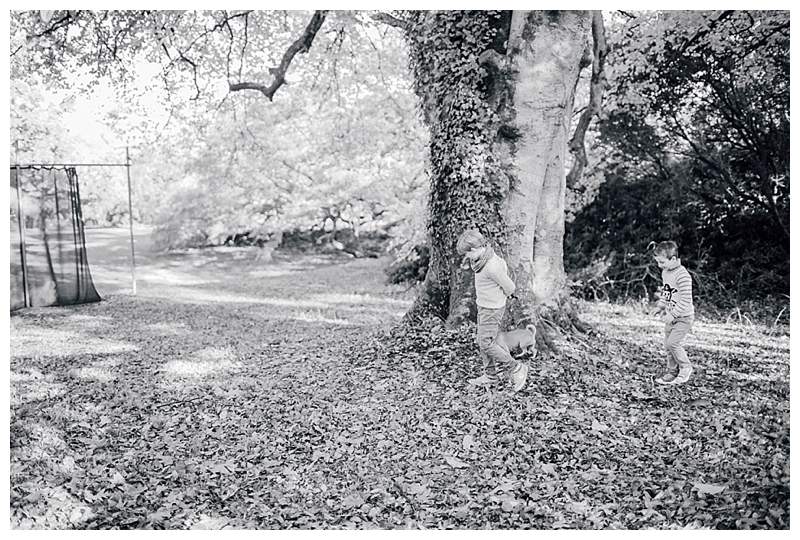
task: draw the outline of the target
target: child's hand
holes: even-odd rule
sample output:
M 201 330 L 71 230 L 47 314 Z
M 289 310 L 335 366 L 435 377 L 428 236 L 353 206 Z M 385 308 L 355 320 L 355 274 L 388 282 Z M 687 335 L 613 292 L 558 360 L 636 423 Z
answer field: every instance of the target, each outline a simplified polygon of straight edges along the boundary
M 674 316 L 671 314 L 667 312 L 663 314 L 663 321 L 668 324 L 673 322 L 674 320 Z

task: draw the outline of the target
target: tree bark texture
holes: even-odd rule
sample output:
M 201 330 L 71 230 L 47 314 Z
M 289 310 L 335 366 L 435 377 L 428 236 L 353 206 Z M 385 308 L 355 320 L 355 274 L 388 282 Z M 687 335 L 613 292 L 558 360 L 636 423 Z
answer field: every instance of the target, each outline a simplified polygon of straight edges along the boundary
M 454 248 L 460 232 L 473 226 L 482 231 L 499 254 L 505 258 L 517 287 L 517 300 L 510 304 L 508 325 L 516 326 L 537 321 L 541 308 L 561 303 L 564 292 L 563 244 L 567 146 L 575 90 L 589 38 L 592 18 L 589 11 L 540 11 L 486 12 L 417 12 L 408 30 L 416 87 L 431 134 L 431 186 L 428 231 L 431 249 L 430 266 L 419 297 L 407 315 L 411 318 L 432 314 L 455 326 L 475 316 L 475 308 L 472 271 L 460 269 L 461 258 Z
M 507 224 L 515 240 L 509 242 L 509 265 L 519 290 L 520 302 L 510 309 L 515 322 L 536 318 L 542 309 L 559 309 L 565 294 L 566 277 L 563 262 L 563 241 L 565 229 L 566 161 L 575 91 L 591 25 L 591 14 L 587 12 L 566 11 L 550 12 L 535 11 L 525 12 L 515 11 L 512 19 L 508 56 L 513 74 L 515 127 L 520 136 L 511 149 L 512 167 L 516 177 L 507 199 Z

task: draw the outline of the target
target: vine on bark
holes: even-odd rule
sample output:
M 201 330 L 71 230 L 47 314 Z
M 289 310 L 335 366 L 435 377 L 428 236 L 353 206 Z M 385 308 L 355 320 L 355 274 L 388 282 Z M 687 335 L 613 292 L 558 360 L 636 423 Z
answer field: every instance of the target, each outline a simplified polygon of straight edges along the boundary
M 467 228 L 477 226 L 497 248 L 505 245 L 505 227 L 502 206 L 508 187 L 506 177 L 494 157 L 493 147 L 497 133 L 490 127 L 500 124 L 491 98 L 494 72 L 480 59 L 483 54 L 498 47 L 496 39 L 508 14 L 501 11 L 441 11 L 437 12 L 415 12 L 410 16 L 407 36 L 410 47 L 411 65 L 415 78 L 415 91 L 420 97 L 424 115 L 431 132 L 431 185 L 428 229 L 433 243 L 447 248 L 450 261 L 455 259 L 455 243 L 460 233 Z

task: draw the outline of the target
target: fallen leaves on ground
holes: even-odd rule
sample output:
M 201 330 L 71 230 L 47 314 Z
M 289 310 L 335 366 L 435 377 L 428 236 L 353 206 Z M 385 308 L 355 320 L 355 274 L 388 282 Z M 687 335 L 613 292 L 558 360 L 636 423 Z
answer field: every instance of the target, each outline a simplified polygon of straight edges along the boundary
M 398 323 L 409 297 L 381 283 L 380 261 L 277 261 L 274 278 L 252 279 L 258 268 L 219 264 L 202 276 L 209 285 L 142 284 L 140 296 L 113 296 L 98 304 L 24 311 L 11 317 L 11 523 L 13 528 L 226 528 L 788 528 L 789 470 L 788 337 L 768 336 L 757 329 L 699 321 L 687 348 L 698 370 L 688 384 L 666 388 L 653 383 L 662 366 L 659 322 L 635 319 L 634 312 L 622 306 L 584 304 L 583 313 L 596 330 L 587 342 L 563 341 L 561 355 L 533 359 L 527 387 L 517 394 L 467 385 L 467 380 L 481 374 L 472 327 L 450 332 L 433 320 L 412 328 Z

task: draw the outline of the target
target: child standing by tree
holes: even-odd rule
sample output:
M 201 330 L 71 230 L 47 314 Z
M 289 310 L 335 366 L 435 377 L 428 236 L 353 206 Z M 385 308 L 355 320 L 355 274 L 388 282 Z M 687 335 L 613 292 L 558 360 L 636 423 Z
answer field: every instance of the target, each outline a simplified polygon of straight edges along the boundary
M 497 381 L 499 368 L 510 380 L 516 393 L 524 387 L 528 372 L 528 366 L 514 359 L 508 350 L 498 344 L 496 340 L 505 310 L 506 299 L 515 292 L 515 284 L 509 277 L 505 261 L 495 253 L 482 234 L 475 229 L 468 229 L 462 233 L 457 242 L 457 252 L 461 255 L 465 255 L 469 265 L 475 273 L 476 302 L 478 311 L 477 330 L 477 340 L 481 352 L 485 357 L 487 373 L 486 382 L 492 383 Z
M 694 309 L 692 295 L 692 281 L 690 275 L 677 256 L 678 252 L 677 244 L 672 241 L 666 241 L 656 244 L 653 256 L 662 272 L 662 286 L 660 298 L 657 303 L 657 312 L 662 312 L 665 325 L 665 346 L 667 354 L 666 372 L 655 380 L 662 384 L 681 384 L 686 382 L 692 374 L 693 369 L 682 343 L 690 329 L 694 320 Z

